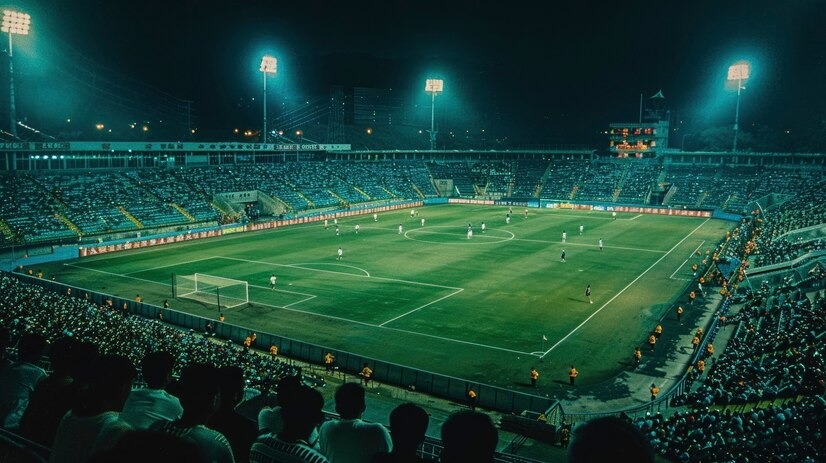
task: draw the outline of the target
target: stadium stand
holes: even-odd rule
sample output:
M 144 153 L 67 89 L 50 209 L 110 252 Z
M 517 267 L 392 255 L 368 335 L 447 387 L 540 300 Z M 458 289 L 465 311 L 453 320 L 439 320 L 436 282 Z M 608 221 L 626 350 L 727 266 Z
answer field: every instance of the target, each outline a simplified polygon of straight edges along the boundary
M 442 176 L 466 177 L 467 183 L 485 193 L 532 194 L 541 187 L 541 197 L 639 203 L 654 182 L 680 184 L 683 192 L 674 202 L 697 205 L 712 202 L 719 207 L 757 207 L 731 235 L 717 257 L 744 262 L 724 283 L 714 266 L 707 275 L 727 299 L 708 339 L 713 340 L 723 327 L 732 332 L 724 349 L 707 358 L 705 372 L 689 369 L 685 392 L 672 397 L 668 413 L 626 417 L 645 433 L 659 454 L 670 461 L 707 461 L 725 459 L 758 461 L 769 452 L 780 461 L 820 461 L 825 454 L 820 426 L 826 417 L 824 345 L 826 299 L 820 292 L 808 290 L 802 277 L 760 281 L 755 288 L 740 270 L 784 263 L 823 249 L 823 240 L 806 231 L 826 223 L 823 195 L 826 183 L 819 174 L 787 169 L 745 170 L 741 178 L 730 168 L 706 169 L 666 166 L 651 162 L 531 161 L 427 164 L 418 160 L 389 163 L 323 162 L 263 165 L 49 175 L 5 174 L 0 193 L 9 200 L 0 205 L 4 239 L 8 241 L 75 234 L 69 223 L 86 232 L 140 229 L 130 216 L 142 224 L 192 223 L 190 218 L 169 204 L 175 204 L 197 220 L 214 220 L 216 211 L 208 199 L 220 192 L 259 190 L 283 201 L 295 210 L 406 197 L 437 196 L 431 178 Z M 148 351 L 169 351 L 177 358 L 177 372 L 187 365 L 204 362 L 219 367 L 240 366 L 252 394 L 272 392 L 279 378 L 302 374 L 298 367 L 228 342 L 123 313 L 107 306 L 57 294 L 4 275 L 0 278 L 0 320 L 16 339 L 27 332 L 42 334 L 52 341 L 68 335 L 99 345 L 100 353 L 125 355 L 136 365 Z M 756 179 L 760 174 L 769 177 L 770 191 Z M 776 200 L 759 202 L 770 193 Z M 43 453 L 32 446 L 31 453 Z

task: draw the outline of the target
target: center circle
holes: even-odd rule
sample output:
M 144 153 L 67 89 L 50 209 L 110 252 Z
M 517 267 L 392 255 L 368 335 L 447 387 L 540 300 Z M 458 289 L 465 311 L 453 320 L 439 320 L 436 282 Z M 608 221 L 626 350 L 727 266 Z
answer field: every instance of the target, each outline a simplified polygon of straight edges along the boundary
M 427 226 L 420 228 L 412 229 L 405 232 L 405 237 L 410 240 L 424 242 L 440 244 L 479 245 L 484 245 L 495 244 L 512 240 L 516 237 L 512 232 L 504 230 L 489 228 L 483 234 L 478 228 L 473 231 L 472 238 L 468 239 L 467 234 L 467 228 L 459 226 Z

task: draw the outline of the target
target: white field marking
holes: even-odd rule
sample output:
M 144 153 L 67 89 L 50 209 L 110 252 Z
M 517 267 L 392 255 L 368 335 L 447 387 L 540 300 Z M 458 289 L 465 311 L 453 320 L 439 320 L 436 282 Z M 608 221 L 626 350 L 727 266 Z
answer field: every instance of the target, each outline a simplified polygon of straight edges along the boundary
M 707 219 L 676 244 L 665 254 L 628 284 L 589 316 L 566 335 L 554 344 L 539 357 L 541 359 L 544 357 L 577 331 L 612 302 L 652 269 L 701 227 L 707 223 L 710 219 Z
M 81 266 L 73 264 L 64 263 L 63 265 L 68 267 L 72 267 L 87 271 L 105 274 L 108 275 L 126 278 L 144 282 L 146 282 L 166 286 L 172 286 L 167 283 L 163 283 L 146 279 L 130 276 L 123 274 L 119 274 L 112 272 L 105 271 Z
M 175 262 L 177 263 L 167 265 L 154 267 L 146 269 L 139 270 L 132 272 L 124 273 L 123 276 L 126 276 L 147 271 L 151 271 L 180 265 L 189 264 L 206 260 L 209 260 L 215 258 L 212 256 L 199 259 L 192 260 L 184 262 Z
M 514 241 L 521 241 L 542 243 L 549 244 L 558 244 L 566 246 L 572 246 L 589 247 L 598 248 L 598 244 L 590 244 L 569 242 L 563 243 L 556 241 L 541 240 L 524 238 L 514 238 Z M 645 252 L 664 254 L 668 251 L 650 249 L 615 246 L 604 246 L 604 249 L 615 249 Z
M 691 252 L 688 258 L 681 264 L 680 264 L 670 276 L 669 278 L 674 280 L 674 276 L 688 261 L 702 246 L 705 242 L 705 240 L 702 240 L 701 242 L 695 250 Z M 680 278 L 680 280 L 684 280 L 684 278 Z
M 502 351 L 522 355 L 531 355 L 531 353 L 473 342 L 455 339 L 429 334 L 411 331 L 397 328 L 393 328 L 355 320 L 348 319 L 341 317 L 313 312 L 282 306 L 273 305 L 269 304 L 257 303 L 260 306 L 281 309 L 297 313 L 337 320 L 364 326 L 394 331 L 407 334 L 426 337 L 451 342 L 489 349 Z
M 387 324 L 399 319 L 408 315 L 416 312 L 433 304 L 453 296 L 463 291 L 465 289 L 459 289 L 454 292 L 420 306 L 409 311 L 384 322 L 380 323 L 378 326 L 382 327 Z
M 456 244 L 462 245 L 475 244 L 483 245 L 490 244 L 496 244 L 509 241 L 514 240 L 516 235 L 511 232 L 504 231 L 512 236 L 509 237 L 505 236 L 503 237 L 490 235 L 475 231 L 472 239 L 466 239 L 467 233 L 456 233 L 436 232 L 419 228 L 405 232 L 405 238 L 410 240 L 429 243 L 453 245 Z M 418 234 L 431 235 L 448 235 L 457 237 L 457 241 L 453 242 L 441 242 L 429 241 L 413 236 Z M 456 227 L 443 226 L 439 227 L 428 227 L 431 228 L 449 228 L 453 229 Z M 469 242 L 476 240 L 478 236 L 481 241 Z
M 640 217 L 642 217 L 642 214 L 639 214 L 629 219 L 626 220 L 635 220 Z
M 350 268 L 361 272 L 367 277 L 371 276 L 368 271 L 359 267 L 343 264 L 324 262 L 317 262 L 313 263 L 306 263 L 310 265 L 315 265 L 336 266 Z M 310 269 L 300 266 L 304 264 L 278 264 L 281 266 L 286 267 L 303 269 L 308 270 L 314 270 L 323 271 L 325 270 L 314 269 Z M 349 273 L 330 271 L 326 271 L 331 273 L 351 275 Z
M 277 264 L 283 266 L 296 268 L 304 270 L 335 274 L 361 278 L 370 278 L 376 280 L 378 280 L 405 283 L 413 285 L 433 287 L 445 289 L 458 290 L 463 288 L 442 285 L 391 278 L 362 275 L 318 269 L 307 267 L 302 267 L 302 265 L 312 265 L 325 264 L 323 263 L 302 263 L 300 264 Z M 228 257 L 216 256 L 216 258 L 232 260 L 251 263 L 274 265 L 267 262 Z
M 493 346 L 434 335 L 378 325 L 325 314 L 296 309 L 289 306 L 317 297 L 313 295 L 302 293 L 293 293 L 296 294 L 310 296 L 306 299 L 292 303 L 286 306 L 281 306 L 257 302 L 255 304 L 259 306 L 282 309 L 293 312 L 332 319 L 365 326 L 396 331 L 408 334 L 420 336 L 484 348 L 493 350 L 497 350 L 522 355 L 532 355 L 528 352 L 524 352 L 497 346 Z M 375 279 L 380 279 L 390 281 L 396 281 L 427 286 L 452 289 L 463 291 L 463 289 L 425 283 L 420 283 L 394 279 L 373 277 Z M 110 272 L 82 267 L 71 264 L 63 264 L 84 270 L 123 277 L 123 275 Z M 128 276 L 126 278 L 158 284 L 166 286 L 171 285 Z M 234 258 L 216 257 L 237 260 L 244 260 Z M 256 287 L 267 289 L 265 287 L 257 286 Z
M 147 282 L 164 286 L 172 286 L 168 283 L 164 283 L 146 279 L 134 277 L 127 274 L 119 274 L 102 270 L 94 269 L 73 264 L 63 264 L 64 266 L 73 267 L 83 270 L 93 272 L 114 276 L 131 279 L 139 281 Z M 275 292 L 278 292 L 303 296 L 308 297 L 304 300 L 315 298 L 316 296 L 311 294 L 299 292 L 276 289 Z M 267 289 L 269 287 L 253 285 L 248 285 L 251 287 L 263 289 Z M 238 281 L 244 281 L 243 279 Z

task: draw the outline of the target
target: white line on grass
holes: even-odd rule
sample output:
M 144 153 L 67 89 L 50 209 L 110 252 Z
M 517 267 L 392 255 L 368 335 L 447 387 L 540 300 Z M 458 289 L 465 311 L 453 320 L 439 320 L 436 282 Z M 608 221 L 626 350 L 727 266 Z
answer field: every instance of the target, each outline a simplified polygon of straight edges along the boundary
M 189 264 L 206 260 L 209 260 L 215 258 L 211 256 L 209 257 L 205 257 L 200 259 L 196 259 L 184 262 L 177 262 L 173 264 L 166 265 L 154 267 L 146 269 L 136 270 L 138 271 L 129 272 L 122 274 L 125 276 L 143 272 L 147 271 L 151 271 L 175 266 Z
M 391 319 L 381 323 L 378 326 L 382 327 L 387 324 L 408 315 L 416 312 L 437 302 L 441 301 L 450 297 L 463 291 L 465 289 L 459 289 L 452 293 L 432 301 L 417 308 L 411 310 L 403 314 L 397 316 Z
M 539 358 L 543 358 L 582 327 L 589 321 L 629 288 L 658 264 L 673 251 L 700 228 L 707 223 L 711 219 L 707 219 L 688 234 L 655 262 L 616 294 L 572 330 L 543 353 Z
M 391 330 L 408 334 L 420 336 L 484 348 L 512 353 L 520 355 L 532 355 L 528 352 L 525 352 L 489 345 L 428 334 L 383 326 L 340 317 L 292 308 L 291 305 L 304 301 L 298 301 L 285 306 L 280 306 L 258 302 L 254 302 L 256 306 L 275 308 L 281 309 L 293 312 L 331 319 L 376 328 Z M 64 264 L 64 265 L 90 271 L 116 276 L 124 277 L 124 275 L 106 271 L 88 268 L 71 264 Z M 126 278 L 158 284 L 166 286 L 171 286 L 168 284 L 129 276 L 125 276 Z M 411 283 L 444 288 L 455 289 L 462 292 L 463 288 L 455 288 L 425 283 L 407 282 Z M 399 280 L 384 278 L 376 278 L 391 281 L 396 281 L 405 282 L 404 280 Z M 312 299 L 315 296 L 303 293 L 293 293 L 296 294 L 312 296 L 304 300 Z M 252 285 L 255 287 L 267 289 L 264 287 Z M 452 294 L 444 297 L 453 296 Z
M 542 243 L 551 244 L 559 244 L 565 246 L 577 246 L 598 248 L 599 245 L 569 242 L 562 243 L 558 241 L 553 241 L 522 238 L 515 238 L 514 241 L 521 241 Z M 668 251 L 650 249 L 615 246 L 604 246 L 605 249 L 611 249 L 628 250 L 632 251 L 656 253 L 663 254 Z
M 629 219 L 626 220 L 635 220 L 640 217 L 642 217 L 642 214 L 639 214 Z
M 359 278 L 370 278 L 374 280 L 378 280 L 405 283 L 413 285 L 433 287 L 445 289 L 458 290 L 462 288 L 429 283 L 419 282 L 392 278 L 363 275 L 325 270 L 308 267 L 304 267 L 301 265 L 312 265 L 325 264 L 323 263 L 286 264 L 274 264 L 269 262 L 265 262 L 245 259 L 221 256 L 216 256 L 216 258 L 232 260 L 250 263 L 254 263 L 270 265 L 276 265 L 296 268 L 304 270 L 327 273 L 331 273 Z
M 681 264 L 680 264 L 670 276 L 669 278 L 674 280 L 674 276 L 688 261 L 702 246 L 705 242 L 705 240 L 702 240 L 701 242 L 695 250 L 691 252 L 688 258 Z M 683 279 L 682 277 L 681 280 Z

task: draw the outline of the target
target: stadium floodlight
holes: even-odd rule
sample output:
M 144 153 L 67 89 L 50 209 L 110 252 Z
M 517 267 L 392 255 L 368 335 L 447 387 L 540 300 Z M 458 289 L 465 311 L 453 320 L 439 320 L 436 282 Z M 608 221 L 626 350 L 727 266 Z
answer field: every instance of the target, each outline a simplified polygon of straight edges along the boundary
M 14 34 L 21 35 L 28 35 L 30 29 L 31 19 L 29 14 L 6 9 L 3 13 L 2 25 L 0 27 L 0 31 L 7 33 L 9 38 L 8 56 L 9 62 L 9 80 L 10 102 L 9 106 L 10 120 L 10 132 L 14 138 L 17 138 L 17 133 L 16 124 L 17 126 L 14 86 L 13 79 L 13 42 L 12 38 Z
M 750 72 L 750 65 L 746 62 L 739 62 L 730 66 L 728 70 L 727 80 L 737 82 L 737 97 L 735 117 L 734 128 L 734 136 L 732 152 L 736 152 L 739 127 L 739 111 L 741 90 L 745 89 L 742 82 L 749 78 Z
M 263 121 L 262 142 L 267 144 L 267 121 L 268 117 L 267 112 L 267 75 L 270 74 L 275 75 L 277 71 L 277 58 L 265 54 L 262 59 L 260 67 L 260 70 L 263 74 L 263 88 L 264 92 L 263 99 Z
M 435 129 L 435 96 L 443 92 L 443 79 L 426 79 L 425 91 L 430 94 L 432 98 L 431 111 L 431 128 L 429 132 L 430 136 L 430 149 L 431 151 L 435 149 L 436 132 Z

